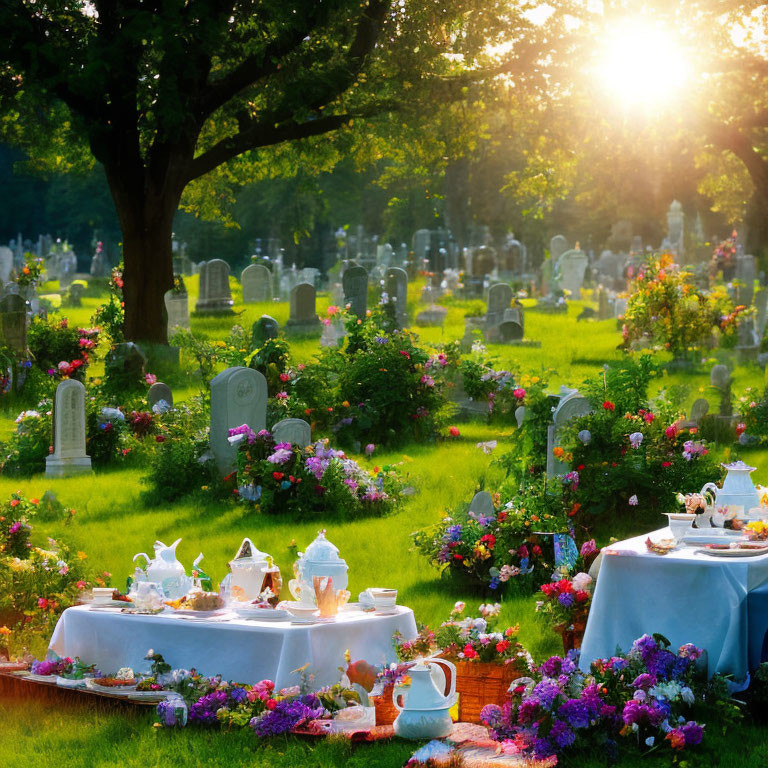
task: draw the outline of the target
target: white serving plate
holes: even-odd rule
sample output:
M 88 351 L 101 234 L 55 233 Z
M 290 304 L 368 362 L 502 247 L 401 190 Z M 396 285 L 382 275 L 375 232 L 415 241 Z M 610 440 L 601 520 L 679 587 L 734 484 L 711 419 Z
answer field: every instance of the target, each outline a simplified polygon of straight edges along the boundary
M 123 694 L 129 692 L 135 692 L 139 683 L 128 686 L 103 686 L 98 684 L 98 678 L 89 678 L 86 682 L 86 687 L 90 690 L 101 693 L 110 694 Z
M 746 557 L 753 557 L 768 554 L 768 546 L 760 549 L 740 549 L 736 548 L 730 549 L 708 549 L 706 548 L 697 550 L 697 552 L 717 557 L 733 558 Z
M 743 531 L 737 531 L 728 529 L 716 528 L 710 529 L 692 529 L 685 534 L 684 542 L 693 545 L 698 545 L 712 543 L 723 543 L 742 540 L 747 541 L 746 537 Z
M 218 608 L 218 609 L 206 611 L 202 611 L 189 609 L 171 609 L 171 615 L 180 617 L 191 618 L 198 618 L 202 619 L 211 618 L 222 616 L 227 612 L 225 608 Z
M 55 679 L 57 685 L 61 687 L 70 688 L 78 688 L 86 686 L 86 678 L 74 679 L 65 678 L 60 676 L 56 676 Z
M 232 607 L 232 609 L 239 618 L 256 620 L 277 621 L 286 620 L 292 617 L 286 610 L 260 607 L 256 606 L 250 606 L 246 604 L 245 605 Z

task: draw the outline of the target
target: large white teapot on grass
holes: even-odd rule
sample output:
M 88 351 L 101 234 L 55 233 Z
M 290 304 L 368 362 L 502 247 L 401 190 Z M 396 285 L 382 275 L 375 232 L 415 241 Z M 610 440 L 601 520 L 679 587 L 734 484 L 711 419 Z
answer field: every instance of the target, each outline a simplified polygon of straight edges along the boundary
M 176 556 L 176 548 L 182 539 L 178 539 L 172 545 L 168 546 L 157 540 L 154 545 L 155 558 L 151 558 L 145 553 L 138 553 L 133 558 L 133 563 L 140 557 L 144 557 L 146 561 L 145 570 L 137 567 L 135 573 L 134 581 L 148 581 L 158 584 L 167 598 L 176 599 L 185 595 L 193 585 L 193 579 L 187 576 L 184 566 L 179 562 Z

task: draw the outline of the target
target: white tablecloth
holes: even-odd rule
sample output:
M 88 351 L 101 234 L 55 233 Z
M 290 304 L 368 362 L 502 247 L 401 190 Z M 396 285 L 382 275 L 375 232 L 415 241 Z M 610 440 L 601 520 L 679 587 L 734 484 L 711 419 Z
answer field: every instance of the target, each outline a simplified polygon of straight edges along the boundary
M 644 634 L 660 633 L 669 639 L 674 649 L 685 643 L 692 643 L 707 650 L 709 673 L 731 674 L 737 679 L 743 679 L 748 671 L 748 631 L 747 594 L 768 589 L 768 555 L 740 558 L 720 558 L 697 552 L 702 546 L 685 546 L 663 556 L 648 552 L 645 542 L 649 535 L 654 540 L 672 536 L 668 528 L 613 544 L 605 549 L 582 646 L 581 667 L 586 670 L 593 659 L 610 657 L 618 648 L 627 651 L 634 640 Z M 753 617 L 751 621 L 764 620 L 768 629 L 768 618 Z
M 92 610 L 83 605 L 65 611 L 59 619 L 49 646 L 60 656 L 78 657 L 86 663 L 93 663 L 105 673 L 112 673 L 122 666 L 129 666 L 137 672 L 150 668 L 144 658 L 150 648 L 161 654 L 173 668 L 195 668 L 206 676 L 221 674 L 224 679 L 253 684 L 263 679 L 272 679 L 278 688 L 298 684 L 300 677 L 292 672 L 308 663 L 316 687 L 339 682 L 339 667 L 345 667 L 344 652 L 349 649 L 352 660 L 364 659 L 373 664 L 394 662 L 393 634 L 397 629 L 408 639 L 417 636 L 413 610 L 399 605 L 395 614 L 385 616 L 350 610 L 341 612 L 335 621 L 327 623 L 299 624 L 288 622 L 242 620 L 228 613 L 226 621 L 185 619 L 168 612 L 153 616 L 120 613 L 118 609 Z

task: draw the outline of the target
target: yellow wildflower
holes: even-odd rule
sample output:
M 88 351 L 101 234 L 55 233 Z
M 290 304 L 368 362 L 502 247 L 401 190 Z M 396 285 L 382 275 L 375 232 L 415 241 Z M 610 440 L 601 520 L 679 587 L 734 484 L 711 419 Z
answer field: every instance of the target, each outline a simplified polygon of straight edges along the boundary
M 77 558 L 81 560 L 83 560 L 87 559 L 87 554 L 83 551 L 78 551 L 77 554 Z

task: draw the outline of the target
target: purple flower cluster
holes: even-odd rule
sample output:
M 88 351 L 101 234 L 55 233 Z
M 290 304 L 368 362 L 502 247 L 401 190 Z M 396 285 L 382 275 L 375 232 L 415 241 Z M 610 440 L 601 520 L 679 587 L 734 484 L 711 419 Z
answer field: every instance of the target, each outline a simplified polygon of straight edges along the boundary
M 242 425 L 228 430 L 228 436 L 233 437 L 241 434 L 246 436 L 248 444 L 252 444 L 256 441 L 257 436 L 247 424 Z
M 217 723 L 217 711 L 227 705 L 228 696 L 226 691 L 218 690 L 202 697 L 192 704 L 189 710 L 189 720 L 205 725 Z
M 285 733 L 306 722 L 322 717 L 325 711 L 319 699 L 314 694 L 307 694 L 294 699 L 285 699 L 277 702 L 275 708 L 251 720 L 250 724 L 257 736 L 268 737 Z
M 622 737 L 643 730 L 653 729 L 676 750 L 701 743 L 703 727 L 685 717 L 696 697 L 694 663 L 703 653 L 693 645 L 682 646 L 676 655 L 662 638 L 645 635 L 635 642 L 629 653 L 594 662 L 590 674 L 586 675 L 578 668 L 578 650 L 563 657 L 550 657 L 534 671 L 534 678 L 518 679 L 512 698 L 502 707 L 490 705 L 482 709 L 481 720 L 489 727 L 492 738 L 503 743 L 503 751 L 543 758 L 559 754 L 589 737 L 594 737 L 615 752 Z
M 66 658 L 59 658 L 51 660 L 44 660 L 40 661 L 36 660 L 32 663 L 31 670 L 32 674 L 44 676 L 56 675 L 60 675 L 69 670 L 73 664 L 73 660 L 68 657 Z

